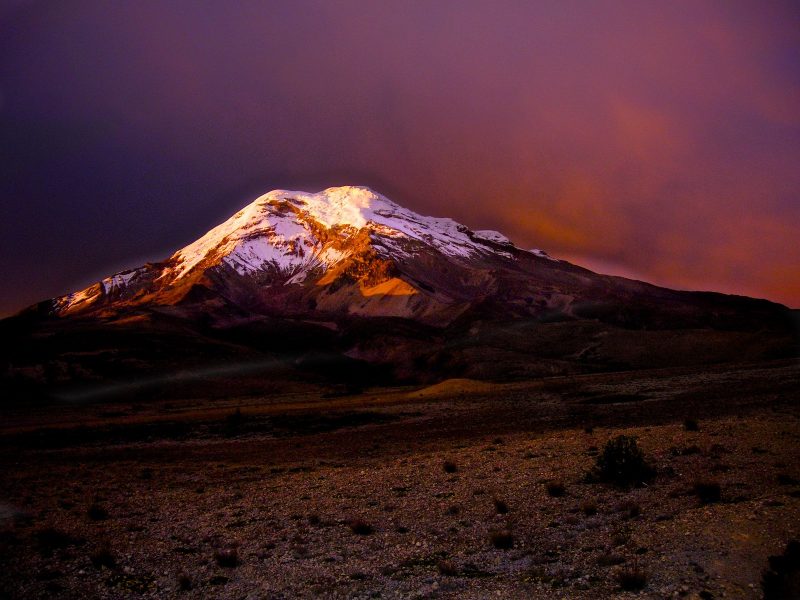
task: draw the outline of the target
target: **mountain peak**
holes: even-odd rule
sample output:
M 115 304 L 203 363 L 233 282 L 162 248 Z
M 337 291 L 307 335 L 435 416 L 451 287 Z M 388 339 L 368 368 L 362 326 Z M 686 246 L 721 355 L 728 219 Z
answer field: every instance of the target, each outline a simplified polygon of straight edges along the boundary
M 424 262 L 465 263 L 487 260 L 514 261 L 515 248 L 508 238 L 496 231 L 473 231 L 451 219 L 425 216 L 403 207 L 366 186 L 340 186 L 314 193 L 277 189 L 260 196 L 222 223 L 160 264 L 124 272 L 105 279 L 94 286 L 56 300 L 57 312 L 81 311 L 118 302 L 178 302 L 196 282 L 208 285 L 208 279 L 245 277 L 258 288 L 251 295 L 260 296 L 278 293 L 267 289 L 279 285 L 288 286 L 314 281 L 319 285 L 344 272 L 344 279 L 373 280 L 364 273 L 391 271 L 401 263 Z
M 371 221 L 377 212 L 394 211 L 402 208 L 384 196 L 365 186 L 340 186 L 328 188 L 318 193 L 284 190 L 274 190 L 256 199 L 253 204 L 259 207 L 267 207 L 283 201 L 287 201 L 306 211 L 321 224 L 330 227 L 341 225 L 361 228 Z

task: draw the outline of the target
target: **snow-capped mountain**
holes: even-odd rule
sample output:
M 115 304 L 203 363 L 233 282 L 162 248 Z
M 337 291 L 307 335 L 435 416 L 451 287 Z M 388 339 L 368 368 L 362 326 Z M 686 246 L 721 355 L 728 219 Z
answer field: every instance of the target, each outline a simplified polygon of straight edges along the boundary
M 632 280 L 601 275 L 552 257 L 540 249 L 521 250 L 499 231 L 473 230 L 450 219 L 422 216 L 365 187 L 331 187 L 318 193 L 278 190 L 265 194 L 191 244 L 175 252 L 169 259 L 112 275 L 87 288 L 51 301 L 50 312 L 58 316 L 87 315 L 113 316 L 138 311 L 158 311 L 186 317 L 201 317 L 221 325 L 258 315 L 332 324 L 363 317 L 393 317 L 442 328 L 454 323 L 482 319 L 532 318 L 544 322 L 593 319 L 627 327 L 665 328 L 698 326 L 737 317 L 740 306 L 728 297 L 675 291 Z
M 156 368 L 168 374 L 187 369 L 250 368 L 266 364 L 299 378 L 297 369 L 330 379 L 360 384 L 374 376 L 387 381 L 433 380 L 446 376 L 513 378 L 613 369 L 669 366 L 796 355 L 797 343 L 791 310 L 766 301 L 711 293 L 676 291 L 633 280 L 602 275 L 552 257 L 540 249 L 521 249 L 499 232 L 470 229 L 450 219 L 422 216 L 365 187 L 337 187 L 314 193 L 279 190 L 261 196 L 221 224 L 165 260 L 112 275 L 80 291 L 38 304 L 0 323 L 11 373 L 40 373 L 51 382 L 140 377 Z
M 422 216 L 365 187 L 333 187 L 318 193 L 276 190 L 263 195 L 193 243 L 175 252 L 168 260 L 112 275 L 85 289 L 54 300 L 55 314 L 66 315 L 145 305 L 172 305 L 190 302 L 194 298 L 209 299 L 209 291 L 248 310 L 288 313 L 305 312 L 311 304 L 318 312 L 335 315 L 358 314 L 407 317 L 446 324 L 493 288 L 488 272 L 502 268 L 518 270 L 521 262 L 550 257 L 538 250 L 526 251 L 516 248 L 504 234 L 490 230 L 473 231 L 451 219 Z

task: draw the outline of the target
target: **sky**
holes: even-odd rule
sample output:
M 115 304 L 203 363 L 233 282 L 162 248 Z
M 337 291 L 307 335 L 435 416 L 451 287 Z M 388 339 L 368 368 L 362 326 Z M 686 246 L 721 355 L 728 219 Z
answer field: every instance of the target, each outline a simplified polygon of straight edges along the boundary
M 451 217 L 475 229 L 499 229 L 521 247 L 535 247 L 598 271 L 637 278 L 680 289 L 701 289 L 763 297 L 800 308 L 800 4 L 789 1 L 504 1 L 500 0 L 213 2 L 205 0 L 137 2 L 0 0 L 0 315 L 85 286 L 113 272 L 169 256 L 266 191 L 277 188 L 316 191 L 333 185 L 365 185 L 422 214 Z

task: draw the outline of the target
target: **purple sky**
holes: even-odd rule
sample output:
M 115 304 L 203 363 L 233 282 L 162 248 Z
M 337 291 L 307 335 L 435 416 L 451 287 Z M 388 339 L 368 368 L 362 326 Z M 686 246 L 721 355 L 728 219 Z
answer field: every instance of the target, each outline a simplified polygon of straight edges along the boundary
M 418 212 L 455 218 L 474 228 L 500 229 L 522 247 L 539 247 L 600 271 L 630 275 L 673 287 L 743 293 L 800 306 L 800 6 L 795 2 L 641 2 L 519 1 L 208 2 L 0 1 L 0 314 L 83 286 L 110 272 L 163 258 L 202 234 L 258 195 L 276 187 L 315 190 L 342 184 L 368 185 Z

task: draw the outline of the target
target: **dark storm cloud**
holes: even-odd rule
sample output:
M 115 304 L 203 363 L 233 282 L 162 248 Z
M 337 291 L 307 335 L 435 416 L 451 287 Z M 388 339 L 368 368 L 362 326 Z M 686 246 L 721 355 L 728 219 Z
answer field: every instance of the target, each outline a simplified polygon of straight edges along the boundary
M 474 227 L 502 229 L 522 246 L 537 246 L 601 269 L 621 270 L 667 285 L 745 293 L 800 305 L 800 201 L 800 15 L 792 3 L 496 2 L 130 2 L 16 2 L 0 8 L 0 159 L 2 312 L 66 291 L 112 271 L 162 257 L 200 235 L 261 192 L 277 187 L 314 189 L 341 184 L 367 184 L 420 212 L 453 217 Z

